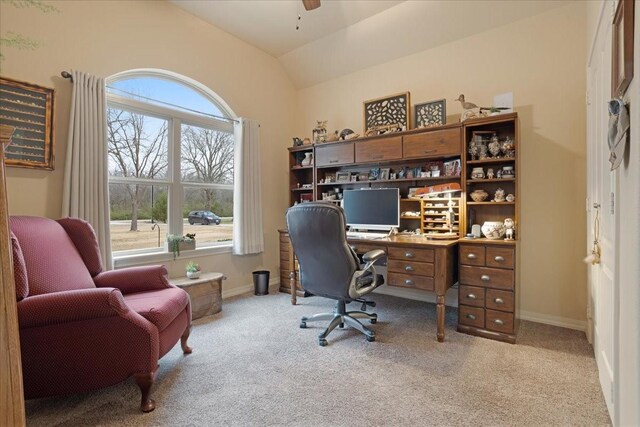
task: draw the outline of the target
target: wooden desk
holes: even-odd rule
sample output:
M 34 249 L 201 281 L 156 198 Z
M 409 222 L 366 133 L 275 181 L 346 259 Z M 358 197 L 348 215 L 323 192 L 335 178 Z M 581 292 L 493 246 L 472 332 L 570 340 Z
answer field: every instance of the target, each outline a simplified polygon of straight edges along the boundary
M 410 288 L 428 292 L 435 292 L 437 303 L 437 341 L 444 342 L 445 304 L 445 296 L 448 289 L 457 282 L 457 240 L 445 241 L 429 240 L 423 236 L 393 236 L 388 238 L 378 239 L 347 239 L 359 255 L 374 249 L 384 250 L 387 254 L 387 280 L 385 284 L 392 287 Z M 295 305 L 297 301 L 297 288 L 296 267 L 292 264 L 289 276 L 290 282 L 291 302 Z M 294 265 L 293 256 L 288 260 Z M 285 229 L 280 231 L 286 233 Z

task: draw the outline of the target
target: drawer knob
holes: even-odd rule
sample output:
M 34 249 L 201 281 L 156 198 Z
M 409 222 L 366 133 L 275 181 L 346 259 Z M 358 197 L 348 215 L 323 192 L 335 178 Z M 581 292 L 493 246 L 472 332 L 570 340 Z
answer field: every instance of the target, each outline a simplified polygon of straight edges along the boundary
M 470 259 L 475 259 L 477 258 L 476 254 L 472 253 L 468 253 L 470 254 L 467 254 L 467 258 Z
M 503 262 L 505 261 L 504 257 L 500 256 L 495 256 L 494 259 L 496 262 Z
M 415 255 L 411 252 L 407 251 L 406 253 L 405 251 L 405 257 L 408 258 L 413 258 L 414 256 Z
M 500 325 L 504 325 L 504 321 L 500 319 L 495 319 L 494 322 L 495 324 Z
M 414 281 L 409 279 L 406 279 L 405 282 L 406 285 L 411 286 L 414 284 Z
M 467 295 L 467 298 L 470 299 L 475 300 L 477 298 L 475 294 L 471 293 Z
M 468 314 L 467 313 L 466 318 L 473 320 L 476 320 L 476 316 L 472 314 Z
M 335 160 L 331 160 L 328 162 L 332 164 L 334 163 L 338 163 L 338 159 L 333 159 Z
M 504 300 L 500 298 L 495 298 L 494 301 L 497 304 L 504 304 Z
M 410 265 L 406 265 L 405 267 L 405 271 L 414 271 L 414 268 Z
M 486 282 L 490 281 L 490 276 L 486 275 L 482 275 L 481 278 L 481 280 Z

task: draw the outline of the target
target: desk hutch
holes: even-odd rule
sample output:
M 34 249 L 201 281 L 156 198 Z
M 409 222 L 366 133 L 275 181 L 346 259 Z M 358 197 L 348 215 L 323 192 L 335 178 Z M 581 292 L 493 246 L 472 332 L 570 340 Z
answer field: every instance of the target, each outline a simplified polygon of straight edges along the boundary
M 418 199 L 409 197 L 410 188 L 458 182 L 462 189 L 460 198 L 454 199 L 454 209 L 459 239 L 444 241 L 427 239 L 428 234 L 417 236 L 397 236 L 382 240 L 349 239 L 359 254 L 374 249 L 384 249 L 388 256 L 386 285 L 436 292 L 438 317 L 438 341 L 444 340 L 444 293 L 459 279 L 459 310 L 458 331 L 513 343 L 517 335 L 516 302 L 519 215 L 519 147 L 518 118 L 515 112 L 458 123 L 337 142 L 289 148 L 290 188 L 290 205 L 313 200 L 322 200 L 322 194 L 334 189 L 398 187 L 401 195 L 400 210 L 419 212 L 416 216 L 401 216 L 401 229 L 417 230 L 424 234 L 444 231 L 439 210 L 445 209 L 448 199 Z M 378 179 L 336 182 L 334 178 L 340 171 L 364 177 L 371 168 L 388 168 L 392 171 L 419 168 L 425 169 L 429 164 L 459 159 L 461 166 L 460 176 L 423 177 L 416 175 L 393 179 Z M 280 230 L 280 291 L 291 292 L 293 304 L 297 296 L 305 296 L 298 279 L 298 266 L 286 230 Z M 475 132 L 494 133 L 502 140 L 508 137 L 513 141 L 515 153 L 512 157 L 491 157 L 475 160 L 469 153 L 469 144 Z M 516 240 L 465 239 L 473 224 L 482 224 L 486 221 L 504 221 L 505 217 L 515 220 Z M 471 170 L 478 167 L 499 169 L 513 165 L 515 176 L 472 179 Z M 498 187 L 515 196 L 515 200 L 496 202 L 490 201 Z M 473 201 L 469 194 L 478 188 L 490 193 L 489 199 L 481 202 Z M 313 160 L 307 167 L 300 164 L 306 153 L 311 153 Z

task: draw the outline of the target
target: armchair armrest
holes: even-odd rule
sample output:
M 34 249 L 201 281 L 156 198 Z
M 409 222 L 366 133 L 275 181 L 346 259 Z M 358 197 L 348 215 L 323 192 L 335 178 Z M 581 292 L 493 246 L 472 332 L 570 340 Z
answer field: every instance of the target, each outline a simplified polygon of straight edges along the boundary
M 17 303 L 19 324 L 20 328 L 38 327 L 84 320 L 120 316 L 129 311 L 119 290 L 111 288 L 101 289 L 84 289 L 67 291 L 31 296 Z
M 124 294 L 164 289 L 173 286 L 168 282 L 167 275 L 168 273 L 166 267 L 162 265 L 156 265 L 152 266 L 147 266 L 133 267 L 116 270 L 104 271 L 94 277 L 94 282 L 97 288 L 109 287 L 118 289 Z
M 368 252 L 363 255 L 363 260 L 367 263 L 373 263 L 382 258 L 386 256 L 386 254 L 383 250 L 377 249 Z

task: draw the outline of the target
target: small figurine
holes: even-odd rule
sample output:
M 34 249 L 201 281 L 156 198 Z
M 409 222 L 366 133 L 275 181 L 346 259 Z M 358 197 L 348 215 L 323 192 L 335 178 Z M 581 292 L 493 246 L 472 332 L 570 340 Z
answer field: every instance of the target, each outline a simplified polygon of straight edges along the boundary
M 475 118 L 479 117 L 480 109 L 476 104 L 469 102 L 465 101 L 465 97 L 464 94 L 460 94 L 456 101 L 459 101 L 464 111 L 461 117 L 461 122 L 471 118 Z
M 325 120 L 323 121 L 317 121 L 317 125 L 316 128 L 314 128 L 312 132 L 313 138 L 314 143 L 321 143 L 326 142 L 327 132 L 326 125 L 327 127 L 327 121 Z
M 515 196 L 511 193 L 506 196 L 506 200 L 509 202 L 514 202 L 515 200 Z
M 497 135 L 494 133 L 490 140 L 489 144 L 488 145 L 488 149 L 492 156 L 495 158 L 500 154 L 501 148 Z
M 505 197 L 504 190 L 500 188 L 498 188 L 495 193 L 493 202 L 503 202 L 505 201 Z
M 492 168 L 488 168 L 487 173 L 487 179 L 493 179 L 494 177 L 494 170 Z
M 502 169 L 498 169 L 497 174 L 497 178 L 500 179 L 502 178 Z
M 476 142 L 473 138 L 469 143 L 468 153 L 471 155 L 471 160 L 476 160 L 478 155 L 478 147 Z
M 504 226 L 506 230 L 505 232 L 506 236 L 504 240 L 514 240 L 514 236 L 515 226 L 513 219 L 507 217 L 504 221 Z

